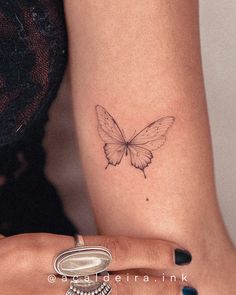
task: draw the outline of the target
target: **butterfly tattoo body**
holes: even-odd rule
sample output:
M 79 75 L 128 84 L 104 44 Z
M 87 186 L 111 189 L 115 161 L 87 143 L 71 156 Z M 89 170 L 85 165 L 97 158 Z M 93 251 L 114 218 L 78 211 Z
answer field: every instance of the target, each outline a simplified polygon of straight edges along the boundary
M 164 117 L 150 124 L 138 133 L 133 135 L 131 139 L 127 140 L 123 130 L 121 130 L 119 126 L 112 116 L 108 113 L 104 107 L 97 105 L 96 110 L 98 122 L 98 132 L 101 138 L 105 142 L 104 149 L 105 155 L 108 161 L 106 168 L 110 165 L 116 166 L 116 165 L 120 164 L 124 155 L 130 156 L 130 161 L 131 165 L 143 172 L 145 179 L 146 177 L 145 170 L 152 161 L 153 157 L 152 151 L 159 149 L 166 141 L 166 135 L 169 128 L 174 124 L 175 118 L 171 116 Z

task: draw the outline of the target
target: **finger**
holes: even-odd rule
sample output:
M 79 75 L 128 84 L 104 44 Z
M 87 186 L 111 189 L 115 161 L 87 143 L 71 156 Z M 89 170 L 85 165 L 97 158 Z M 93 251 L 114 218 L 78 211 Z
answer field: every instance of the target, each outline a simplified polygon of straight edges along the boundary
M 41 253 L 40 260 L 41 267 L 43 271 L 43 272 L 50 273 L 55 273 L 54 266 L 54 260 L 57 255 L 62 252 L 68 249 L 75 247 L 75 242 L 74 237 L 70 236 L 59 235 L 49 234 L 43 234 L 41 237 L 35 238 L 37 244 L 37 239 L 41 240 L 41 244 L 40 251 L 37 253 Z
M 123 295 L 121 294 L 140 295 L 146 294 L 151 295 L 157 294 L 164 295 L 178 295 L 182 294 L 182 287 L 179 281 L 169 281 L 163 282 L 160 278 L 148 276 L 147 275 L 143 276 L 135 275 L 130 276 L 124 275 L 116 275 L 114 276 L 110 276 L 109 283 L 112 287 L 112 295 Z
M 46 275 L 43 276 L 39 274 L 40 275 L 34 276 L 34 277 L 27 280 L 15 282 L 12 284 L 9 283 L 9 293 L 5 293 L 5 288 L 3 293 L 0 294 L 9 295 L 18 294 L 22 295 L 22 294 L 26 295 L 30 294 L 39 295 L 43 294 L 44 295 L 65 295 L 70 286 L 70 280 L 62 280 L 62 278 L 58 278 L 54 275 L 54 281 L 52 275 L 50 277 Z
M 41 294 L 50 295 L 65 295 L 70 287 L 70 282 L 69 278 L 68 280 L 57 277 L 56 276 L 56 281 L 52 283 L 53 282 L 48 282 L 46 288 L 43 289 L 48 291 L 46 292 Z
M 153 277 L 145 275 L 146 276 L 136 275 L 130 275 L 109 275 L 101 277 L 99 281 L 108 283 L 112 288 L 111 295 L 121 295 L 126 294 L 133 295 L 141 295 L 146 294 L 150 295 L 154 294 L 165 295 L 176 295 L 187 294 L 182 292 L 183 287 L 180 281 L 176 280 L 169 280 L 164 281 L 160 278 Z M 50 294 L 65 295 L 67 290 L 69 289 L 69 281 L 64 281 L 58 277 L 54 283 L 49 283 L 42 285 L 44 289 L 44 294 Z M 195 295 L 198 293 L 193 293 Z
M 170 269 L 174 268 L 177 265 L 189 264 L 192 259 L 191 254 L 177 245 L 168 241 L 151 239 L 141 239 L 126 237 L 88 236 L 84 237 L 85 245 L 99 245 L 108 248 L 112 255 L 112 262 L 109 267 L 109 271 L 113 271 L 129 269 L 153 269 L 157 270 Z
M 111 253 L 113 258 L 109 268 L 110 271 L 130 269 L 146 269 L 163 270 L 172 269 L 180 259 L 178 258 L 179 254 L 183 256 L 188 256 L 186 260 L 191 261 L 191 256 L 186 250 L 178 250 L 180 247 L 170 242 L 160 240 L 148 239 L 142 239 L 123 237 L 101 236 L 84 236 L 85 245 L 92 246 L 105 246 Z M 14 238 L 14 243 L 21 246 L 27 259 L 34 262 L 44 273 L 53 273 L 54 269 L 53 265 L 54 259 L 59 253 L 67 249 L 75 246 L 74 238 L 69 236 L 56 235 L 50 234 L 24 234 Z
M 141 295 L 146 294 L 150 295 L 154 294 L 165 295 L 197 295 L 198 293 L 196 289 L 190 286 L 186 286 L 179 280 L 174 276 L 165 279 L 146 275 L 131 275 L 128 274 L 124 275 L 110 275 L 103 277 L 103 280 L 109 283 L 112 287 L 112 295 L 117 295 L 130 294 Z
M 70 236 L 40 233 L 35 233 L 33 234 L 23 234 L 12 236 L 8 238 L 3 240 L 3 244 L 1 241 L 1 249 L 16 255 L 17 259 L 21 261 L 23 260 L 25 265 L 29 265 L 33 269 L 37 269 L 40 273 L 47 274 L 51 274 L 55 272 L 53 267 L 54 259 L 58 254 L 67 249 L 74 247 L 75 245 L 74 237 Z

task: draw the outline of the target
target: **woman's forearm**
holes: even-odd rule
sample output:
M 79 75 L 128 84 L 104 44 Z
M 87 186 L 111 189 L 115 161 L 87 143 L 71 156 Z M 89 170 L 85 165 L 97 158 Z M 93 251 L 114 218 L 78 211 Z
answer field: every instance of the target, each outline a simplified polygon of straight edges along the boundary
M 205 255 L 201 249 L 209 249 L 214 243 L 214 248 L 210 254 L 222 247 L 220 240 L 228 240 L 217 205 L 213 173 L 212 154 L 201 64 L 198 16 L 198 1 L 179 1 L 124 1 L 72 1 L 66 0 L 65 5 L 68 25 L 70 58 L 69 62 L 78 138 L 80 151 L 87 187 L 93 206 L 99 230 L 103 233 L 166 238 L 185 245 L 199 257 Z M 96 104 L 103 106 L 114 118 L 129 139 L 136 129 L 137 133 L 149 124 L 163 117 L 173 116 L 176 120 L 166 134 L 165 143 L 159 149 L 152 151 L 153 156 L 151 164 L 145 169 L 146 180 L 141 170 L 133 167 L 129 156 L 123 157 L 120 164 L 104 169 L 108 162 L 103 149 L 104 145 L 97 128 L 98 122 L 95 109 Z M 229 242 L 226 247 L 231 247 Z

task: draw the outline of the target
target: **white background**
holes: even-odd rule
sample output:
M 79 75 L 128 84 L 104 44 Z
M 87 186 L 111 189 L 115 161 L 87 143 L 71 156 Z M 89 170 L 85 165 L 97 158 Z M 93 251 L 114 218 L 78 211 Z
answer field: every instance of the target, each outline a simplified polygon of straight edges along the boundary
M 236 0 L 200 0 L 201 33 L 202 51 L 209 115 L 213 139 L 216 178 L 219 200 L 224 217 L 225 222 L 236 245 Z

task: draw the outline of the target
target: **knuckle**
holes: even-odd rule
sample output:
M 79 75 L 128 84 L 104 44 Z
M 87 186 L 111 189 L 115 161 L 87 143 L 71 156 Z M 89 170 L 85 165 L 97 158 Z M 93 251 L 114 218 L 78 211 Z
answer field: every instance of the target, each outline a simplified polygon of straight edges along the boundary
M 108 237 L 105 242 L 105 247 L 106 247 L 111 251 L 113 260 L 117 265 L 124 261 L 126 254 L 126 253 L 128 250 L 128 246 L 129 242 L 127 238 L 122 236 L 117 236 L 119 237 Z
M 39 257 L 39 255 L 42 250 L 42 240 L 40 236 L 41 235 L 24 234 L 22 235 L 16 236 L 14 240 L 14 245 L 12 245 L 12 258 L 16 261 L 18 266 L 21 270 L 22 271 L 26 272 L 30 272 L 34 270 L 35 269 L 36 257 Z
M 25 243 L 22 243 L 20 238 L 16 237 L 18 238 L 14 239 L 9 246 L 8 251 L 9 249 L 9 257 L 7 257 L 7 261 L 12 261 L 12 264 L 14 264 L 14 268 L 17 272 L 18 269 L 22 272 L 24 273 L 31 269 L 30 260 L 31 262 L 30 257 L 29 253 L 30 253 L 28 244 L 26 247 Z

